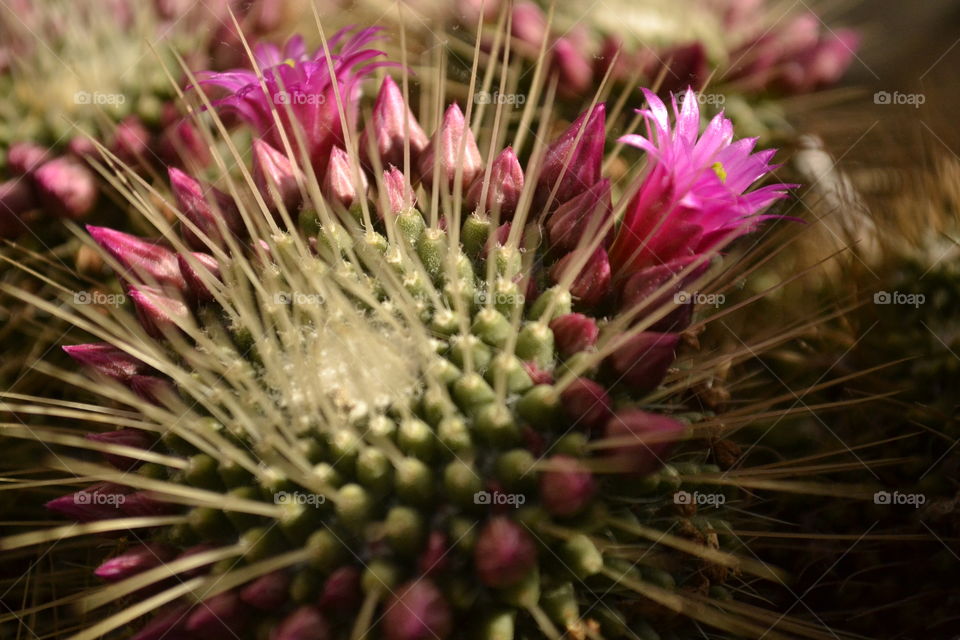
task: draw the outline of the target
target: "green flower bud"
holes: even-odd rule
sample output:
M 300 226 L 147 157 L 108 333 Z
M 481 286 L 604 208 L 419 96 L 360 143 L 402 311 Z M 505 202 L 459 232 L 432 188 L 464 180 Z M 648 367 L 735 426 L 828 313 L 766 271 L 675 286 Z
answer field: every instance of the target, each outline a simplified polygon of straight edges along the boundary
M 493 358 L 489 367 L 485 373 L 485 378 L 492 386 L 496 387 L 496 380 L 501 377 L 506 380 L 506 389 L 511 393 L 521 393 L 527 391 L 533 386 L 533 382 L 523 366 L 519 358 L 511 354 L 503 352 Z
M 428 467 L 420 460 L 408 457 L 401 461 L 395 469 L 395 485 L 397 494 L 403 502 L 416 505 L 424 505 L 432 499 L 434 490 L 432 473 Z
M 521 329 L 517 339 L 516 348 L 516 355 L 523 360 L 532 361 L 542 368 L 549 369 L 553 363 L 554 355 L 554 344 L 553 333 L 545 323 L 539 322 L 527 322 Z
M 513 413 L 504 405 L 491 402 L 476 410 L 474 427 L 479 437 L 490 444 L 500 447 L 509 446 L 519 441 L 521 434 L 520 429 L 515 421 Z
M 550 428 L 559 422 L 562 416 L 562 408 L 559 395 L 552 385 L 537 385 L 525 393 L 517 403 L 516 408 L 519 415 L 533 426 L 540 428 Z
M 578 432 L 572 432 L 562 435 L 553 445 L 551 452 L 558 455 L 567 455 L 577 458 L 581 458 L 586 456 L 586 447 L 588 443 L 588 439 L 585 434 Z
M 513 332 L 513 328 L 509 320 L 502 314 L 491 308 L 483 308 L 475 315 L 471 329 L 474 335 L 478 337 L 486 343 L 494 347 L 503 348 Z
M 384 533 L 386 541 L 396 551 L 407 554 L 411 554 L 419 550 L 423 542 L 424 528 L 423 519 L 417 511 L 408 507 L 400 506 L 394 506 L 388 513 L 384 522 Z
M 343 478 L 341 474 L 329 464 L 321 462 L 315 465 L 312 469 L 312 475 L 317 479 L 318 483 L 335 488 L 343 485 Z
M 328 528 L 324 527 L 311 535 L 307 540 L 305 548 L 309 553 L 308 564 L 315 569 L 324 573 L 328 573 L 334 569 L 344 556 L 345 548 L 342 542 Z
M 423 421 L 415 418 L 409 418 L 400 423 L 397 437 L 397 441 L 400 448 L 406 455 L 413 456 L 426 460 L 432 457 L 435 447 L 435 436 L 429 425 Z
M 498 596 L 504 602 L 518 608 L 528 609 L 537 605 L 540 599 L 541 591 L 541 584 L 539 567 L 536 565 L 527 574 L 527 575 L 516 584 L 500 590 Z
M 350 474 L 352 472 L 356 458 L 362 445 L 360 439 L 353 430 L 345 428 L 340 428 L 333 432 L 329 437 L 329 448 L 334 467 L 344 473 Z
M 490 220 L 485 214 L 479 213 L 474 213 L 467 217 L 463 224 L 461 232 L 461 239 L 464 249 L 468 255 L 475 257 L 479 256 L 490 237 L 492 225 Z
M 234 511 L 225 511 L 224 514 L 231 523 L 239 532 L 255 525 L 260 519 L 260 517 L 249 513 Z M 261 496 L 261 490 L 257 487 L 249 485 L 230 490 L 227 494 L 228 496 L 248 500 L 258 500 Z
M 516 610 L 504 609 L 484 616 L 476 633 L 476 640 L 514 640 L 515 634 L 515 628 Z
M 322 573 L 309 568 L 304 568 L 297 571 L 291 581 L 289 589 L 290 596 L 293 601 L 298 604 L 312 603 L 318 598 L 322 590 L 324 582 L 324 578 Z
M 451 416 L 440 421 L 437 428 L 437 435 L 444 449 L 457 455 L 470 450 L 473 444 L 469 430 L 465 421 L 460 416 Z
M 197 487 L 210 490 L 221 490 L 223 486 L 219 473 L 218 464 L 212 457 L 206 454 L 198 454 L 193 456 L 189 459 L 187 468 L 184 471 L 183 477 L 185 482 L 191 486 Z
M 660 588 L 668 590 L 672 590 L 676 588 L 676 582 L 672 574 L 664 570 L 653 567 L 644 566 L 639 569 L 644 580 Z
M 486 369 L 490 362 L 492 357 L 492 352 L 490 348 L 474 335 L 468 335 L 464 336 L 457 336 L 451 342 L 450 356 L 453 363 L 462 368 L 466 366 L 467 351 L 469 353 L 473 368 L 477 370 L 481 370 Z
M 356 464 L 356 472 L 357 480 L 363 485 L 374 491 L 381 493 L 388 491 L 391 485 L 393 470 L 391 463 L 382 450 L 376 447 L 365 447 L 359 455 Z
M 235 531 L 231 524 L 222 511 L 208 507 L 195 507 L 188 512 L 187 517 L 187 521 L 194 532 L 200 537 L 204 539 L 220 539 L 228 537 Z
M 367 426 L 368 435 L 372 438 L 382 438 L 388 440 L 393 440 L 396 433 L 397 427 L 396 423 L 387 416 L 379 415 L 372 418 Z
M 461 409 L 467 412 L 473 411 L 494 401 L 496 396 L 489 384 L 477 372 L 463 376 L 454 382 L 452 389 L 454 398 Z
M 529 308 L 528 319 L 544 323 L 548 323 L 555 318 L 572 312 L 572 299 L 569 291 L 558 286 L 554 286 L 540 294 L 534 302 Z M 552 310 L 549 316 L 544 315 L 552 302 Z
M 368 492 L 358 484 L 351 483 L 345 485 L 339 489 L 335 503 L 336 514 L 348 528 L 356 530 L 363 526 L 369 519 L 373 506 L 371 498 Z
M 471 508 L 475 503 L 475 494 L 483 489 L 483 483 L 473 466 L 459 459 L 448 464 L 444 471 L 444 487 L 447 495 L 451 501 L 464 507 Z
M 471 553 L 475 544 L 478 532 L 477 521 L 462 516 L 458 516 L 450 519 L 448 527 L 449 537 L 454 547 L 464 553 Z
M 496 477 L 507 491 L 529 491 L 536 487 L 536 473 L 533 468 L 536 461 L 535 457 L 527 450 L 519 448 L 505 452 L 498 457 L 495 466 Z
M 450 336 L 458 332 L 461 329 L 458 315 L 452 310 L 445 308 L 441 308 L 434 312 L 430 322 L 430 328 L 436 333 L 443 336 Z
M 602 555 L 590 538 L 583 534 L 576 534 L 564 542 L 561 549 L 561 556 L 566 565 L 575 576 L 581 580 L 597 573 L 603 568 L 604 564 Z
M 435 281 L 441 274 L 444 263 L 449 242 L 444 231 L 430 228 L 424 231 L 420 236 L 416 246 L 417 253 L 426 271 Z
M 544 591 L 541 597 L 540 603 L 546 614 L 557 623 L 565 627 L 574 625 L 580 618 L 574 585 L 570 582 L 565 582 Z
M 400 576 L 400 569 L 393 563 L 383 559 L 375 559 L 369 563 L 365 569 L 361 578 L 361 586 L 365 594 L 376 593 L 388 593 L 398 584 Z
M 416 209 L 410 209 L 396 216 L 396 225 L 397 229 L 400 233 L 411 245 L 415 245 L 423 232 L 426 226 L 422 216 Z
M 284 514 L 279 520 L 279 526 L 285 537 L 291 544 L 300 545 L 315 531 L 322 526 L 324 519 L 324 514 L 327 510 L 325 501 L 323 505 L 291 503 L 283 506 Z
M 439 383 L 448 385 L 452 384 L 462 376 L 461 370 L 447 359 L 442 357 L 436 357 L 426 369 L 426 376 L 435 380 Z
M 244 550 L 244 558 L 249 562 L 254 562 L 265 559 L 280 553 L 284 550 L 284 539 L 276 530 L 270 527 L 264 526 L 250 528 L 241 535 L 239 541 Z
M 232 460 L 224 460 L 218 464 L 218 474 L 221 481 L 226 488 L 236 488 L 243 485 L 248 484 L 253 481 L 253 477 L 243 466 Z

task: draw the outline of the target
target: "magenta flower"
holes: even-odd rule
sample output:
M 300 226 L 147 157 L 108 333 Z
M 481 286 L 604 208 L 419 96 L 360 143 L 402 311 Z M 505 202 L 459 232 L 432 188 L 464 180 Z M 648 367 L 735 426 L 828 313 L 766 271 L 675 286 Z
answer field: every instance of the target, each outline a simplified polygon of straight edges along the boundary
M 349 36 L 349 29 L 340 30 L 328 42 L 334 74 L 332 78 L 322 46 L 309 55 L 301 36 L 292 37 L 282 49 L 276 45 L 260 43 L 254 50 L 255 65 L 261 70 L 266 90 L 262 87 L 255 71 L 242 68 L 220 73 L 207 71 L 198 74 L 200 84 L 217 86 L 227 90 L 229 95 L 214 101 L 214 106 L 237 115 L 251 125 L 267 143 L 278 149 L 283 149 L 282 135 L 276 127 L 272 111 L 275 107 L 290 144 L 296 144 L 297 126 L 305 142 L 307 154 L 319 175 L 324 173 L 330 149 L 335 145 L 342 146 L 344 137 L 334 87 L 339 92 L 348 120 L 356 121 L 359 82 L 374 69 L 391 63 L 370 61 L 384 52 L 366 46 L 378 39 L 379 28 L 370 27 Z
M 783 197 L 792 185 L 774 184 L 748 191 L 753 184 L 778 167 L 769 163 L 776 150 L 765 150 L 753 154 L 756 138 L 733 141 L 733 123 L 721 113 L 714 117 L 701 135 L 700 116 L 696 94 L 688 88 L 680 107 L 673 99 L 674 123 L 671 127 L 669 112 L 663 102 L 651 91 L 643 89 L 650 108 L 639 111 L 647 120 L 648 136 L 626 135 L 620 141 L 647 151 L 648 167 L 638 191 L 628 206 L 621 226 L 609 254 L 614 273 L 620 276 L 628 276 L 636 270 L 687 256 L 702 254 L 735 237 L 753 231 L 759 222 L 769 217 L 759 214 L 770 204 Z

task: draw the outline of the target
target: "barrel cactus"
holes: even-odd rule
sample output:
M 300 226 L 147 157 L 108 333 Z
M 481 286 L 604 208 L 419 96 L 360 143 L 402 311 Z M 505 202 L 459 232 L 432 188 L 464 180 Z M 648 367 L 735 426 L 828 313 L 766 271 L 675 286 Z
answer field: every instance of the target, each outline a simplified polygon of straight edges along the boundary
M 4 427 L 5 434 L 91 451 L 103 459 L 56 455 L 49 464 L 82 488 L 46 503 L 52 512 L 76 522 L 0 538 L 3 553 L 94 534 L 122 536 L 117 549 L 91 572 L 107 584 L 39 605 L 33 613 L 68 604 L 89 615 L 71 638 L 270 638 L 274 640 L 381 637 L 398 640 L 463 637 L 680 637 L 687 624 L 704 624 L 737 636 L 821 636 L 811 627 L 733 600 L 726 583 L 744 574 L 775 577 L 773 569 L 720 547 L 733 536 L 721 519 L 696 514 L 724 503 L 723 473 L 709 462 L 699 423 L 710 411 L 688 405 L 694 387 L 724 363 L 697 362 L 692 317 L 724 248 L 761 225 L 791 185 L 765 184 L 774 151 L 754 151 L 756 140 L 734 138 L 733 124 L 720 113 L 704 126 L 694 92 L 666 104 L 646 90 L 645 135 L 627 133 L 618 143 L 644 165 L 611 180 L 605 104 L 595 102 L 557 136 L 525 153 L 503 145 L 502 104 L 487 113 L 495 124 L 480 137 L 470 123 L 474 105 L 445 104 L 429 136 L 409 105 L 403 83 L 385 75 L 362 123 L 359 115 L 371 74 L 393 68 L 373 46 L 381 32 L 340 32 L 312 53 L 296 38 L 283 48 L 262 44 L 253 52 L 257 71 L 196 74 L 187 95 L 214 113 L 230 113 L 254 139 L 248 150 L 228 138 L 217 187 L 171 166 L 168 192 L 129 173 L 116 187 L 157 232 L 152 239 L 97 225 L 86 230 L 120 284 L 111 297 L 99 290 L 61 307 L 21 291 L 18 295 L 96 337 L 97 342 L 63 346 L 88 376 L 57 374 L 92 395 L 84 404 L 38 398 L 16 405 L 17 414 L 77 419 L 90 432 L 85 436 L 40 425 Z

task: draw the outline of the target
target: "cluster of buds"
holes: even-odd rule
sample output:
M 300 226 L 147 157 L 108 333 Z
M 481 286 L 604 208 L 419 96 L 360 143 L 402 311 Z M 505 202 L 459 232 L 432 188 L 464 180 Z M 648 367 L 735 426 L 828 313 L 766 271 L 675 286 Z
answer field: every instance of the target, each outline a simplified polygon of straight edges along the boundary
M 695 95 L 669 107 L 647 91 L 647 135 L 621 139 L 647 154 L 647 168 L 621 194 L 603 173 L 606 119 L 603 103 L 586 111 L 526 166 L 510 146 L 485 159 L 459 105 L 450 103 L 433 134 L 427 136 L 393 79 L 384 79 L 362 136 L 350 130 L 361 78 L 375 66 L 378 52 L 364 48 L 376 32 L 331 38 L 340 48 L 335 60 L 303 52 L 301 40 L 257 51 L 268 91 L 239 74 L 206 74 L 202 81 L 233 91 L 217 105 L 234 110 L 263 135 L 253 143 L 252 181 L 228 194 L 173 167 L 169 172 L 181 233 L 156 241 L 101 227 L 87 228 L 126 288 L 140 325 L 113 341 L 64 348 L 98 378 L 129 388 L 133 404 L 157 421 L 157 430 L 133 428 L 91 435 L 110 463 L 128 472 L 122 484 L 102 483 L 48 503 L 54 511 L 83 522 L 140 516 L 155 526 L 145 543 L 105 562 L 95 573 L 104 580 L 132 585 L 162 564 L 208 588 L 202 603 L 182 597 L 184 584 L 162 592 L 164 607 L 141 628 L 136 639 L 241 637 L 257 625 L 274 640 L 358 636 L 374 626 L 388 640 L 451 638 L 459 621 L 477 621 L 489 637 L 585 635 L 599 624 L 606 637 L 628 637 L 645 624 L 610 573 L 672 589 L 674 576 L 654 566 L 639 569 L 605 549 L 635 540 L 630 524 L 640 517 L 621 498 L 643 496 L 650 522 L 676 516 L 672 496 L 683 480 L 666 458 L 689 429 L 686 421 L 643 404 L 669 374 L 694 308 L 673 294 L 700 279 L 721 247 L 756 227 L 787 184 L 748 190 L 771 170 L 771 152 L 752 153 L 755 140 L 734 141 L 731 122 L 719 114 L 702 133 Z M 417 208 L 432 193 L 461 194 L 462 210 Z M 263 123 L 278 114 L 296 154 L 283 153 Z M 294 90 L 314 99 L 277 107 L 278 92 Z M 580 613 L 581 602 L 600 597 L 604 611 Z M 213 360 L 230 364 L 217 376 L 202 364 Z M 191 411 L 184 398 L 204 406 L 204 415 Z M 335 93 L 343 102 L 331 105 L 318 98 Z M 389 375 L 364 377 L 392 363 Z M 367 151 L 349 148 L 359 138 Z
M 658 45 L 628 42 L 618 33 L 609 33 L 601 41 L 590 32 L 589 15 L 580 16 L 571 28 L 551 27 L 544 9 L 536 2 L 524 0 L 511 5 L 511 26 L 515 47 L 521 55 L 536 59 L 542 46 L 546 46 L 551 67 L 559 78 L 558 89 L 562 95 L 577 96 L 588 92 L 608 70 L 615 80 L 651 83 L 658 81 L 663 94 L 681 91 L 688 86 L 701 87 L 710 78 L 722 85 L 729 83 L 738 91 L 752 93 L 770 90 L 788 93 L 802 93 L 835 84 L 853 61 L 859 42 L 858 34 L 848 29 L 829 30 L 813 11 L 793 16 L 781 24 L 772 14 L 765 0 L 701 0 L 692 7 L 683 7 L 684 14 L 697 13 L 714 16 L 712 37 L 698 39 L 682 32 L 671 38 L 652 38 Z M 457 7 L 457 16 L 466 26 L 473 27 L 481 19 L 491 22 L 496 20 L 504 4 L 496 0 L 462 0 Z M 656 8 L 614 3 L 608 10 L 615 12 L 650 11 L 649 22 L 658 23 Z

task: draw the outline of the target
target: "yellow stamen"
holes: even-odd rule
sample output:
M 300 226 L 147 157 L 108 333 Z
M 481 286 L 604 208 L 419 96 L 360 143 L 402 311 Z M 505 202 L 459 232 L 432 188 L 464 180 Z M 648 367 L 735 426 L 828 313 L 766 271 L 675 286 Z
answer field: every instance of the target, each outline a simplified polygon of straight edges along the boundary
M 720 162 L 715 162 L 712 166 L 713 170 L 721 181 L 725 183 L 727 177 L 727 173 L 724 168 L 723 164 Z

